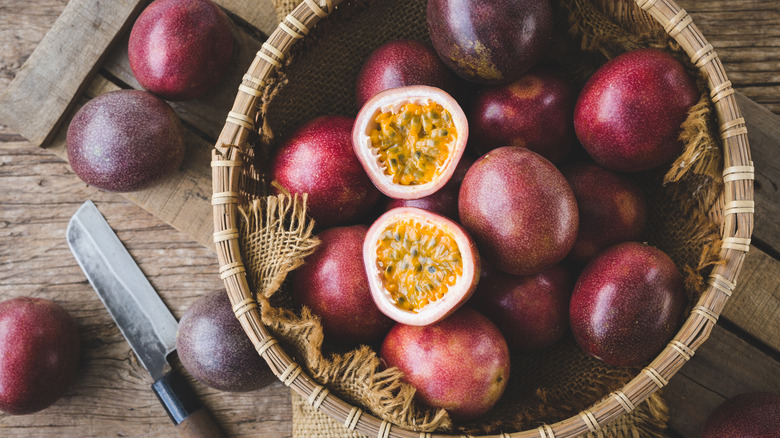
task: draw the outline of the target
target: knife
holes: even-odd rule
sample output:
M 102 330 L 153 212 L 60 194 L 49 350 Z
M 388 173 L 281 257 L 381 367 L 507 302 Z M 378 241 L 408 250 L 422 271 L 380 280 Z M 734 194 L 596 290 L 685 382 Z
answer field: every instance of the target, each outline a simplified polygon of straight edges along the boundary
M 209 413 L 198 401 L 193 391 L 180 374 L 173 369 L 168 361 L 168 356 L 175 351 L 178 322 L 171 313 L 92 201 L 87 200 L 70 219 L 66 233 L 68 245 L 82 270 L 135 353 L 139 361 L 150 374 L 154 382 L 151 387 L 174 423 L 179 436 L 183 438 L 208 437 L 225 437 Z

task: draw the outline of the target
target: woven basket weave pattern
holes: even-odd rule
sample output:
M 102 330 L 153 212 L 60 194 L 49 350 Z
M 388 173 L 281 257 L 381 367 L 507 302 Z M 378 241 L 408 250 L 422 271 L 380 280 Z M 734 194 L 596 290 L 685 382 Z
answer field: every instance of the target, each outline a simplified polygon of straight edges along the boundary
M 689 15 L 671 0 L 637 0 L 636 5 L 655 19 L 682 48 L 707 79 L 710 96 L 715 107 L 722 142 L 724 187 L 722 197 L 712 214 L 721 227 L 722 244 L 719 259 L 707 281 L 708 287 L 695 304 L 683 327 L 662 352 L 630 382 L 588 409 L 566 420 L 527 431 L 502 435 L 509 437 L 570 437 L 597 431 L 604 424 L 633 409 L 657 390 L 667 385 L 670 379 L 695 353 L 698 348 L 708 337 L 736 283 L 752 235 L 754 205 L 752 180 L 754 173 L 749 151 L 745 121 L 737 106 L 733 89 L 713 48 L 701 34 Z M 213 179 L 214 239 L 220 264 L 220 276 L 224 281 L 237 317 L 261 356 L 265 358 L 281 381 L 295 390 L 311 405 L 326 412 L 348 429 L 376 437 L 394 436 L 405 437 L 439 436 L 401 429 L 337 398 L 326 388 L 310 379 L 262 324 L 247 278 L 238 238 L 239 206 L 242 201 L 242 170 L 250 137 L 256 130 L 257 109 L 268 80 L 283 63 L 293 44 L 303 39 L 318 22 L 329 15 L 340 1 L 306 0 L 283 20 L 258 53 L 239 87 L 236 99 L 212 155 Z

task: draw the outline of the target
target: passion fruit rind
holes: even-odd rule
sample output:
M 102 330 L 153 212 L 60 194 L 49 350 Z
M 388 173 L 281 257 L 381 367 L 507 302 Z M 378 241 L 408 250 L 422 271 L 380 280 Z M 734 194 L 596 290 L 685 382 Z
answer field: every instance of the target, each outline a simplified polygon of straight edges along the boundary
M 465 303 L 475 290 L 480 276 L 480 258 L 473 240 L 460 225 L 443 216 L 414 207 L 399 207 L 391 210 L 379 217 L 369 229 L 363 247 L 364 263 L 372 296 L 380 311 L 397 322 L 410 325 L 424 326 L 434 323 L 448 316 Z
M 444 91 L 435 87 L 416 85 L 389 89 L 377 94 L 366 103 L 358 114 L 353 132 L 353 145 L 357 156 L 375 186 L 386 195 L 396 199 L 415 199 L 430 195 L 444 186 L 451 177 L 464 151 L 468 136 L 468 125 L 465 114 L 454 98 Z

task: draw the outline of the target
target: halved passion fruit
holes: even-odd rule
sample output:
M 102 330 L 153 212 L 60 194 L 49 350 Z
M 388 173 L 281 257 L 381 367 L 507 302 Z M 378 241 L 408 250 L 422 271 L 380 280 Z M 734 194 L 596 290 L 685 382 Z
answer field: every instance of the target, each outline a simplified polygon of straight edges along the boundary
M 397 322 L 418 326 L 432 324 L 448 316 L 463 304 L 474 293 L 480 274 L 480 259 L 474 242 L 461 226 L 447 218 L 425 210 L 411 207 L 394 208 L 380 216 L 369 229 L 363 245 L 363 256 L 371 294 L 380 311 Z
M 375 186 L 386 195 L 398 199 L 414 199 L 430 195 L 445 185 L 452 175 L 464 151 L 468 136 L 468 125 L 465 115 L 456 101 L 444 91 L 434 87 L 416 85 L 390 89 L 379 93 L 369 100 L 359 112 L 353 131 L 353 144 L 357 156 Z

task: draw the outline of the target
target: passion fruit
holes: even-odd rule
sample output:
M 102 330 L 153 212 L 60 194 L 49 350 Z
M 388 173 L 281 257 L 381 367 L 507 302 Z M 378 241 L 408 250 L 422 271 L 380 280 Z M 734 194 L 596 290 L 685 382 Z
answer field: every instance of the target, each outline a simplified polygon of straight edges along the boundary
M 368 178 L 353 151 L 351 139 L 354 119 L 344 116 L 328 115 L 315 118 L 298 127 L 284 142 L 276 154 L 271 164 L 270 174 L 274 180 L 291 193 L 308 193 L 308 213 L 316 222 L 319 227 L 324 228 L 352 224 L 370 211 L 379 200 L 381 195 Z
M 430 195 L 444 186 L 451 177 L 465 149 L 468 136 L 468 124 L 465 114 L 454 98 L 439 88 L 419 85 L 384 90 L 370 99 L 359 112 L 352 132 L 354 151 L 370 179 L 379 190 L 391 198 L 414 199 Z
M 362 66 L 356 81 L 356 97 L 357 107 L 361 108 L 370 98 L 382 91 L 387 89 L 413 85 L 427 85 L 442 88 L 453 96 L 459 82 L 455 75 L 441 60 L 431 46 L 415 40 L 394 40 L 381 45 L 372 52 Z
M 391 329 L 381 346 L 380 355 L 388 367 L 396 367 L 404 373 L 403 380 L 416 388 L 416 399 L 431 407 L 446 409 L 452 418 L 460 422 L 474 419 L 488 411 L 498 402 L 506 387 L 510 372 L 510 358 L 507 343 L 498 328 L 487 317 L 465 306 L 449 317 L 431 326 L 421 327 L 398 324 Z
M 363 245 L 363 259 L 372 296 L 379 310 L 392 319 L 403 324 L 420 326 L 434 323 L 448 316 L 464 303 L 474 293 L 480 274 L 480 259 L 473 240 L 458 224 L 449 219 L 426 210 L 410 207 L 392 209 L 379 217 L 369 229 Z
M 371 296 L 363 263 L 362 248 L 368 228 L 365 224 L 352 226 L 331 228 L 318 234 L 321 242 L 313 254 L 306 257 L 304 265 L 291 273 L 291 290 L 297 302 L 308 307 L 313 313 L 320 317 L 326 339 L 334 343 L 353 344 L 369 343 L 380 340 L 394 323 L 376 308 Z
M 500 270 L 513 275 L 532 275 L 563 260 L 574 244 L 578 233 L 579 217 L 575 197 L 567 181 L 552 163 L 540 155 L 523 147 L 506 146 L 491 151 L 481 157 L 472 165 L 462 183 L 459 195 L 459 214 L 461 223 L 475 238 L 483 255 Z
M 427 22 L 432 44 L 444 63 L 460 76 L 472 82 L 492 84 L 508 83 L 520 77 L 541 60 L 551 41 L 553 17 L 550 0 L 429 0 L 427 6 Z

